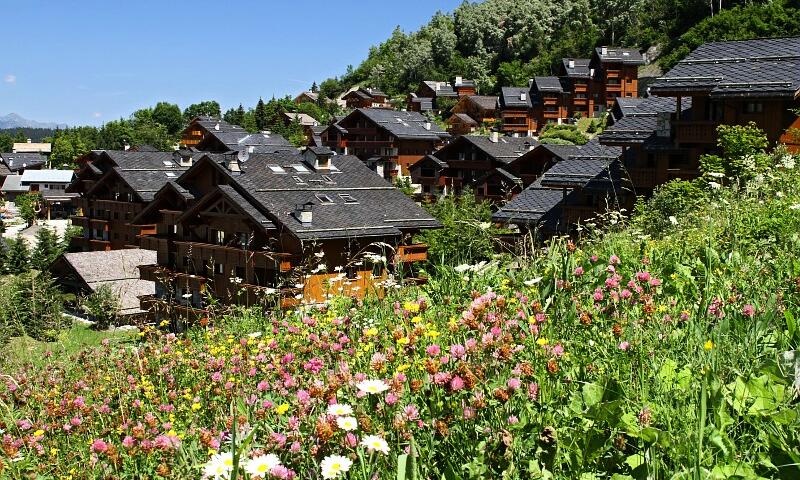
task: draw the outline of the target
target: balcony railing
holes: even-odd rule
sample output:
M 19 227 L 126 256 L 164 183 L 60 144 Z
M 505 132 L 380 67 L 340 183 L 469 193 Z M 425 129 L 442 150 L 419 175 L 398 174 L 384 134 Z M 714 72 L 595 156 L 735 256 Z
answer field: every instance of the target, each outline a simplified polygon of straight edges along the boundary
M 627 170 L 632 184 L 637 188 L 651 188 L 655 187 L 657 183 L 656 176 L 656 170 L 653 168 L 631 168 Z
M 674 130 L 676 143 L 681 144 L 715 144 L 717 139 L 716 130 L 718 123 L 715 121 L 673 121 L 672 126 Z
M 394 263 L 409 263 L 423 261 L 427 260 L 427 256 L 428 244 L 412 244 L 410 245 L 403 245 L 399 246 L 394 257 Z

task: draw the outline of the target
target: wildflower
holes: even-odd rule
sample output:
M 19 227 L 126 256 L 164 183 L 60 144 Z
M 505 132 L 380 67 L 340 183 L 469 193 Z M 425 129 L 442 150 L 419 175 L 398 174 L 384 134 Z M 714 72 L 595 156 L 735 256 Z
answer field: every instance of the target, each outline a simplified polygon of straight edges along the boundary
M 508 417 L 507 421 L 509 425 L 514 425 L 519 423 L 519 418 L 516 416 L 512 415 Z
M 623 351 L 627 351 L 630 347 L 630 343 L 627 341 L 622 341 L 618 346 L 619 349 Z
M 455 392 L 463 389 L 465 385 L 464 381 L 461 377 L 456 375 L 456 376 L 451 379 L 450 384 L 450 389 Z
M 354 412 L 351 406 L 346 404 L 332 404 L 328 406 L 327 411 L 328 415 L 337 416 L 343 416 L 350 415 Z
M 324 479 L 331 479 L 339 477 L 339 475 L 348 471 L 352 465 L 352 461 L 346 457 L 338 455 L 329 455 L 322 460 L 321 465 L 321 471 Z
M 378 394 L 383 392 L 391 388 L 386 383 L 381 380 L 365 380 L 356 384 L 356 387 L 362 392 L 369 394 Z
M 91 446 L 91 450 L 96 453 L 105 453 L 108 449 L 108 445 L 104 440 L 100 439 L 96 439 L 92 442 Z
M 742 309 L 742 314 L 748 318 L 752 318 L 755 314 L 755 309 L 753 305 L 749 304 L 746 304 Z
M 341 429 L 345 431 L 352 431 L 357 429 L 358 425 L 356 418 L 348 416 L 345 417 L 341 416 L 336 419 L 337 426 Z
M 372 453 L 376 451 L 388 456 L 389 451 L 389 447 L 387 442 L 379 436 L 375 435 L 368 435 L 363 438 L 360 444 L 366 448 L 368 452 Z
M 289 403 L 285 403 L 275 407 L 275 412 L 279 414 L 280 415 L 284 415 L 289 409 Z
M 220 453 L 213 455 L 209 461 L 204 465 L 203 470 L 204 476 L 207 478 L 211 478 L 215 480 L 226 479 L 228 478 L 233 469 L 233 457 L 232 453 L 228 452 L 226 453 Z
M 245 470 L 251 477 L 264 478 L 272 471 L 272 469 L 281 465 L 279 457 L 274 454 L 268 454 L 264 455 L 261 455 L 248 461 L 245 466 Z
M 714 348 L 714 344 L 711 340 L 707 340 L 704 344 L 704 349 L 707 351 L 709 351 L 713 349 Z
M 574 271 L 574 275 L 577 276 L 581 276 L 584 274 L 584 270 L 583 267 L 579 266 Z
M 516 390 L 520 388 L 522 384 L 521 380 L 518 378 L 513 378 L 513 377 L 507 380 L 507 386 L 511 391 Z
M 540 346 L 544 346 L 548 344 L 548 340 L 546 338 L 542 337 L 538 339 L 537 339 L 536 343 Z

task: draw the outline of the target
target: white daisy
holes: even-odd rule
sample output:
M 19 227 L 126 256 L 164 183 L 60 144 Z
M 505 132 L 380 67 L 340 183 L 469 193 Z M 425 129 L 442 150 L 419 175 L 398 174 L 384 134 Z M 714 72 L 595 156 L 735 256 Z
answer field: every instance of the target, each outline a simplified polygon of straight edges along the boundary
M 327 414 L 334 416 L 343 416 L 352 415 L 353 411 L 352 406 L 345 404 L 332 404 L 327 407 Z
M 349 470 L 352 465 L 352 461 L 346 457 L 338 455 L 329 455 L 322 460 L 321 465 L 321 472 L 324 479 L 332 479 L 337 478 L 340 474 L 345 473 Z
M 357 388 L 361 391 L 368 394 L 379 394 L 389 389 L 391 387 L 381 380 L 365 380 L 356 384 Z
M 249 460 L 245 466 L 245 470 L 250 476 L 258 478 L 266 478 L 269 473 L 273 468 L 281 465 L 279 457 L 274 454 L 268 454 L 266 455 L 262 455 Z
M 220 453 L 213 455 L 209 461 L 203 466 L 204 477 L 216 480 L 228 479 L 233 469 L 233 454 L 229 452 L 227 453 Z
M 389 447 L 387 442 L 381 437 L 376 435 L 369 435 L 364 437 L 360 443 L 363 446 L 371 453 L 377 451 L 382 453 L 388 455 L 389 451 Z
M 348 416 L 343 417 L 337 417 L 336 421 L 339 428 L 345 431 L 350 431 L 358 429 L 358 424 L 356 418 Z

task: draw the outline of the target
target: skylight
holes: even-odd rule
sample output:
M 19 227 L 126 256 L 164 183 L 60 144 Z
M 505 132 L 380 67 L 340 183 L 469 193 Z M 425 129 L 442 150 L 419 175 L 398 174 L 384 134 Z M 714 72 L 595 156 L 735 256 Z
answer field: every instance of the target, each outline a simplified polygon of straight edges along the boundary
M 305 166 L 298 164 L 294 165 L 292 165 L 292 167 L 296 172 L 301 173 L 309 173 L 309 171 Z
M 164 166 L 170 167 L 174 166 L 174 163 L 172 161 L 168 160 L 163 160 L 162 162 Z
M 165 172 L 165 175 L 170 178 L 174 178 L 176 176 L 174 172 Z
M 322 204 L 331 204 L 335 203 L 333 201 L 328 195 L 324 194 L 317 194 L 316 197 Z
M 339 194 L 339 197 L 346 203 L 352 204 L 354 203 L 358 203 L 358 202 L 352 195 L 348 194 Z
M 268 165 L 268 168 L 274 173 L 280 173 L 278 174 L 286 173 L 282 166 L 274 165 Z

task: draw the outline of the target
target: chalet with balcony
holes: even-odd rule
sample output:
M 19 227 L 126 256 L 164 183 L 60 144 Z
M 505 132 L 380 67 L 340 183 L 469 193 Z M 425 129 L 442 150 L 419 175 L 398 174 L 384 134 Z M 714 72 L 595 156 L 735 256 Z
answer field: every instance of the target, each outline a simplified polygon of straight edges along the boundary
M 294 104 L 311 103 L 317 103 L 319 99 L 319 94 L 316 92 L 308 91 L 304 91 L 297 95 L 293 100 Z
M 431 155 L 424 158 L 412 165 L 410 169 L 412 183 L 420 185 L 423 196 L 434 196 L 452 194 L 460 194 L 464 188 L 471 188 L 480 199 L 486 196 L 487 192 L 479 189 L 479 179 L 497 168 L 505 167 L 537 145 L 536 139 L 528 137 L 505 137 L 495 132 L 488 136 L 460 136 Z
M 358 157 L 381 176 L 387 179 L 409 175 L 409 166 L 437 150 L 451 136 L 430 120 L 418 112 L 408 112 L 379 109 L 359 108 L 326 129 L 322 136 L 322 141 L 324 145 L 341 154 L 348 154 Z
M 460 97 L 458 102 L 451 110 L 451 117 L 447 120 L 450 127 L 449 132 L 454 135 L 463 134 L 463 126 L 469 127 L 471 123 L 476 127 L 482 125 L 491 125 L 498 119 L 498 107 L 499 97 L 495 96 L 487 96 L 469 95 Z M 451 121 L 454 116 L 457 119 Z
M 78 159 L 80 168 L 74 181 L 65 189 L 66 193 L 81 194 L 72 201 L 77 205 L 76 214 L 70 218 L 74 225 L 83 227 L 83 236 L 73 238 L 74 246 L 83 251 L 113 250 L 138 246 L 139 236 L 154 232 L 154 225 L 138 226 L 131 224 L 132 219 L 153 199 L 156 193 L 167 183 L 178 178 L 193 162 L 198 153 L 189 151 L 161 152 L 102 151 L 91 152 Z
M 651 94 L 674 99 L 675 108 L 669 119 L 669 136 L 671 147 L 686 151 L 689 158 L 687 162 L 694 165 L 701 154 L 716 152 L 716 128 L 723 124 L 731 125 L 755 122 L 766 134 L 770 142 L 790 140 L 789 131 L 798 121 L 791 109 L 800 107 L 800 37 L 713 42 L 701 45 L 662 77 L 657 79 L 650 87 Z M 684 108 L 691 100 L 691 108 Z
M 276 151 L 291 150 L 296 149 L 293 145 L 280 135 L 267 131 L 251 133 L 241 127 L 227 123 L 223 120 L 212 117 L 197 117 L 191 121 L 189 125 L 184 131 L 180 142 L 184 147 L 209 152 L 241 151 L 246 150 L 250 153 L 267 153 Z
M 392 108 L 388 100 L 388 95 L 376 88 L 370 88 L 360 87 L 345 94 L 342 99 L 348 109 L 367 109 L 371 108 L 384 109 L 388 109 Z
M 386 285 L 387 275 L 426 257 L 426 246 L 411 243 L 411 236 L 422 229 L 439 227 L 438 222 L 401 192 L 369 170 L 359 158 L 349 155 L 336 155 L 327 148 L 312 148 L 303 153 L 283 152 L 264 154 L 205 154 L 178 178 L 161 189 L 150 204 L 132 222 L 142 225 L 156 224 L 155 234 L 140 238 L 142 248 L 157 250 L 157 264 L 141 268 L 143 279 L 156 281 L 156 294 L 143 299 L 142 307 L 159 317 L 178 316 L 201 317 L 211 297 L 224 303 L 282 305 L 323 302 L 333 294 L 361 296 L 371 292 L 380 294 Z
M 49 169 L 33 170 L 27 169 L 20 178 L 20 186 L 31 192 L 38 192 L 41 197 L 39 216 L 48 219 L 62 218 L 67 219 L 75 210 L 74 200 L 78 197 L 76 193 L 69 193 L 65 190 L 71 183 L 75 175 L 74 170 L 59 170 Z
M 530 92 L 530 87 L 502 87 L 499 101 L 502 123 L 502 131 L 509 134 L 515 135 L 532 136 L 537 130 L 538 126 L 533 117 L 533 105 Z
M 689 155 L 689 150 L 673 144 L 669 128 L 671 117 L 677 108 L 675 99 L 670 97 L 650 97 L 637 100 L 633 105 L 619 97 L 614 108 L 621 116 L 598 137 L 603 145 L 622 147 L 622 164 L 636 194 L 641 195 L 649 195 L 655 187 L 670 180 L 678 178 L 689 180 L 700 175 L 698 159 Z M 682 111 L 680 117 L 685 117 L 691 110 L 691 98 L 686 98 L 681 105 Z
M 0 177 L 11 175 L 19 175 L 23 174 L 25 170 L 38 170 L 47 167 L 48 158 L 44 155 L 38 152 L 30 153 L 14 153 L 6 152 L 0 154 Z
M 448 133 L 454 136 L 467 135 L 476 131 L 480 127 L 479 123 L 470 116 L 463 113 L 453 113 L 446 121 L 448 127 L 447 129 Z
M 578 148 L 567 160 L 557 162 L 539 178 L 493 215 L 493 221 L 500 223 L 517 225 L 522 231 L 534 231 L 546 236 L 557 234 L 567 234 L 573 231 L 576 224 L 594 217 L 610 208 L 631 207 L 633 200 L 628 183 L 624 177 L 619 159 L 621 154 L 621 148 L 604 146 L 594 140 Z
M 532 111 L 533 115 L 533 123 L 535 131 L 540 131 L 545 125 L 553 123 L 560 124 L 565 122 L 569 115 L 569 96 L 560 77 L 548 76 L 546 77 L 536 77 L 532 80 L 531 87 L 531 91 L 533 107 Z
M 594 107 L 594 111 L 604 111 L 612 109 L 616 98 L 634 98 L 638 96 L 638 67 L 645 64 L 643 56 L 637 49 L 609 47 L 596 47 L 590 66 L 594 69 L 595 80 L 594 84 L 595 88 L 593 93 L 598 93 Z

